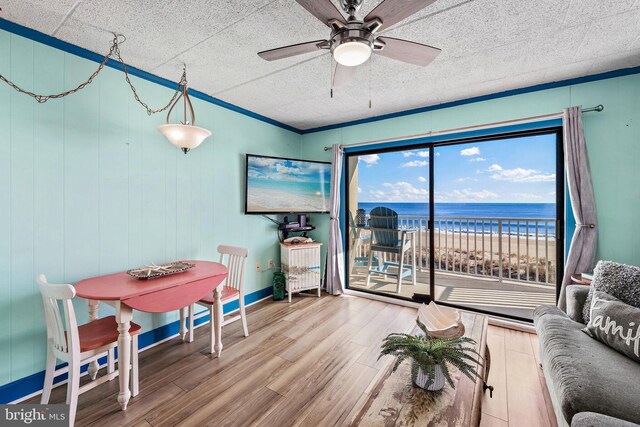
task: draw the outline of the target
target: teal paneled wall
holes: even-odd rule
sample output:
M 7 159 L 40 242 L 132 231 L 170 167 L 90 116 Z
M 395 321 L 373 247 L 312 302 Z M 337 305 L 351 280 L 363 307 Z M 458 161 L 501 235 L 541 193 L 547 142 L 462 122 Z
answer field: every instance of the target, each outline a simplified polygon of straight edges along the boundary
M 362 142 L 521 118 L 557 112 L 568 106 L 582 105 L 586 108 L 602 103 L 606 109 L 600 113 L 586 113 L 583 117 L 584 125 L 597 205 L 599 239 L 598 258 L 640 265 L 640 228 L 637 223 L 640 210 L 640 74 L 631 75 L 485 101 L 321 132 L 302 135 L 302 158 L 330 160 L 330 152 L 323 152 L 323 146 L 338 143 L 346 145 Z M 327 229 L 326 224 L 319 224 L 320 233 L 315 237 L 323 239 Z
M 299 135 L 197 99 L 193 100 L 198 124 L 213 130 L 213 136 L 186 156 L 167 141 L 155 128 L 165 120 L 165 114 L 149 115 L 135 102 L 121 72 L 106 67 L 98 78 L 77 95 L 40 104 L 0 83 L 0 326 L 0 386 L 44 369 L 46 334 L 35 276 L 42 272 L 53 282 L 72 283 L 83 278 L 125 270 L 151 262 L 157 263 L 179 259 L 217 259 L 216 246 L 223 243 L 248 247 L 250 251 L 246 281 L 248 293 L 270 286 L 271 273 L 255 273 L 253 266 L 259 261 L 265 267 L 268 259 L 278 260 L 279 250 L 272 223 L 260 217 L 243 215 L 244 154 L 248 152 L 297 158 L 300 154 Z M 40 93 L 54 93 L 76 86 L 97 68 L 95 63 L 0 30 L 0 72 L 22 86 Z M 132 78 L 142 98 L 155 108 L 166 103 L 174 91 L 141 79 Z M 177 313 L 153 315 L 136 312 L 133 317 L 146 331 L 177 320 Z M 86 306 L 79 299 L 76 303 L 80 321 L 86 321 Z M 110 314 L 110 307 L 101 307 L 102 315 Z

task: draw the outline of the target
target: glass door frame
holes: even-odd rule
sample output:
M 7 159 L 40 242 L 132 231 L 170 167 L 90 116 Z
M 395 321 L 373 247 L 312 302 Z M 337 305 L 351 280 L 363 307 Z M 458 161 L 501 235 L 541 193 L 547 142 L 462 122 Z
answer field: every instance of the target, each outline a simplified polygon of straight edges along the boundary
M 429 150 L 429 216 L 427 228 L 429 243 L 429 293 L 433 300 L 439 304 L 452 307 L 508 319 L 532 323 L 531 319 L 453 304 L 435 299 L 435 236 L 433 232 L 433 226 L 435 215 L 435 166 L 436 160 L 435 151 L 437 147 L 519 138 L 541 135 L 555 135 L 556 141 L 556 242 L 556 303 L 557 303 L 564 274 L 565 250 L 565 193 L 566 181 L 564 164 L 563 131 L 561 124 L 539 128 L 520 131 L 511 131 L 472 137 L 460 138 L 450 135 L 451 139 L 440 141 L 429 141 L 428 137 L 418 141 L 407 140 L 405 145 L 401 143 L 390 147 L 364 149 L 351 152 L 345 150 L 343 165 L 343 181 L 342 190 L 344 195 L 341 213 L 346 217 L 349 206 L 349 192 L 347 178 L 350 159 L 364 155 L 415 150 Z M 389 295 L 363 289 L 349 288 L 350 270 L 349 237 L 351 233 L 349 221 L 345 221 L 344 245 L 345 261 L 345 289 L 350 289 L 379 296 L 414 302 L 414 300 L 398 295 Z

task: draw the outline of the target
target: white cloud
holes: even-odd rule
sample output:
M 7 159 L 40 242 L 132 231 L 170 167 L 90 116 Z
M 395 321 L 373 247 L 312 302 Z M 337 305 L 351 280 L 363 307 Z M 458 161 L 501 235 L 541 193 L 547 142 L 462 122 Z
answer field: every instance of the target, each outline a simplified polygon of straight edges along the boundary
M 482 157 L 475 157 L 468 160 L 471 162 L 481 162 L 486 161 L 486 159 Z
M 460 182 L 471 181 L 478 182 L 478 179 L 476 178 L 466 177 L 462 177 L 460 178 L 459 178 L 455 181 Z
M 278 159 L 267 158 L 261 157 L 253 157 L 250 161 L 250 165 L 253 166 L 261 168 L 266 168 L 274 166 L 278 160 Z
M 498 172 L 490 176 L 492 179 L 496 180 L 514 182 L 554 182 L 556 177 L 555 173 L 547 174 L 541 172 L 537 170 L 531 169 L 516 168 L 514 169 L 505 169 L 495 170 Z
M 416 187 L 409 183 L 404 181 L 393 183 L 384 183 L 381 188 L 368 191 L 368 199 L 372 201 L 401 202 L 427 202 L 429 193 L 427 189 Z
M 363 191 L 361 187 L 358 187 L 358 193 L 362 193 Z
M 471 156 L 480 155 L 480 151 L 479 147 L 476 146 L 461 150 L 460 153 L 463 156 Z
M 403 154 L 404 157 L 410 157 L 415 156 L 423 158 L 428 158 L 429 156 L 429 151 L 404 151 Z
M 467 189 L 454 190 L 447 192 L 442 192 L 437 194 L 436 197 L 438 201 L 449 202 L 477 202 L 489 200 L 498 198 L 498 194 L 487 190 L 483 190 L 475 191 L 467 188 Z
M 556 191 L 552 191 L 547 194 L 555 196 L 556 195 Z
M 366 166 L 371 166 L 377 164 L 380 159 L 380 157 L 376 154 L 369 154 L 371 155 L 367 155 L 359 156 L 359 160 L 362 161 L 368 165 Z
M 289 174 L 299 174 L 301 173 L 301 169 L 296 167 L 288 167 L 283 164 L 279 163 L 275 165 L 275 168 L 278 173 Z
M 428 161 L 415 160 L 413 161 L 412 161 L 401 164 L 401 167 L 405 168 L 408 167 L 423 167 L 428 165 Z
M 519 199 L 540 199 L 543 197 L 541 196 L 536 194 L 528 193 L 513 193 L 513 197 L 514 196 Z
M 503 169 L 500 165 L 496 164 L 492 164 L 487 170 L 487 171 L 492 172 L 498 171 L 502 171 Z
M 427 182 L 427 179 L 424 177 L 420 176 L 419 178 L 418 176 L 418 181 L 421 182 Z

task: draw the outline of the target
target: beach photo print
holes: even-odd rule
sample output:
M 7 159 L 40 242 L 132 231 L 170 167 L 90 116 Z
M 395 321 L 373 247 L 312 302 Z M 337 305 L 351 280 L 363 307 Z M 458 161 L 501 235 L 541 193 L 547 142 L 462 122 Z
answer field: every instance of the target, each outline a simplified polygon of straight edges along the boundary
M 251 155 L 247 155 L 247 174 L 246 213 L 321 213 L 328 212 L 329 208 L 331 164 L 327 163 Z

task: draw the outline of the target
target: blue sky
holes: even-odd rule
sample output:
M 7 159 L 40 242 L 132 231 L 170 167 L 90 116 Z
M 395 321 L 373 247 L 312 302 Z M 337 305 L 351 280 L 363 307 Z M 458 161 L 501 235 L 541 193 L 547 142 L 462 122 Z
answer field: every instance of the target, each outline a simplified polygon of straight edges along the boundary
M 556 170 L 555 135 L 535 136 L 439 147 L 435 148 L 435 202 L 468 203 L 555 203 Z M 359 202 L 428 202 L 428 187 L 429 161 L 428 150 L 404 151 L 360 156 L 358 172 Z
M 313 182 L 317 182 L 323 185 L 330 182 L 331 165 L 329 164 L 292 160 L 255 156 L 248 157 L 248 178 L 258 179 L 270 181 L 279 181 L 302 182 L 308 183 Z

